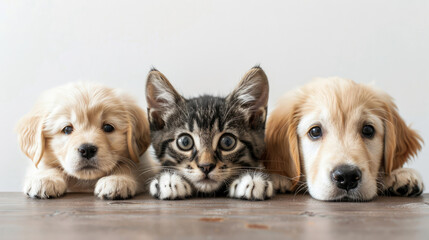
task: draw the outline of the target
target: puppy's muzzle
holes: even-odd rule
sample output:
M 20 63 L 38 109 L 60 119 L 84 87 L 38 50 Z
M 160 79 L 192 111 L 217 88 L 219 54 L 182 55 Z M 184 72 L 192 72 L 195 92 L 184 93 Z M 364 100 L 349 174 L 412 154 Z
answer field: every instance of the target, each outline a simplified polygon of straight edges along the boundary
M 96 155 L 98 149 L 97 146 L 90 144 L 85 143 L 87 144 L 82 144 L 78 149 L 79 154 L 80 152 L 81 157 L 89 160 L 90 159 Z
M 357 187 L 362 178 L 362 174 L 359 168 L 355 166 L 349 165 L 340 165 L 333 170 L 331 175 L 331 179 L 338 188 L 348 191 Z

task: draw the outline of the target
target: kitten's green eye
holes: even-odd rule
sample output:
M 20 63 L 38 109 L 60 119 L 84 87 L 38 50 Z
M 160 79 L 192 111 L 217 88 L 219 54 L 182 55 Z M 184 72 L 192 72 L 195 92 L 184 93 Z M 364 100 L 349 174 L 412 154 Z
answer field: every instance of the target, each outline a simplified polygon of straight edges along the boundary
M 191 150 L 194 144 L 193 141 L 192 137 L 188 134 L 183 134 L 182 136 L 181 134 L 177 140 L 177 145 L 180 150 L 187 151 Z
M 219 141 L 219 146 L 222 150 L 227 151 L 232 150 L 236 145 L 236 137 L 231 134 L 226 134 L 222 135 Z

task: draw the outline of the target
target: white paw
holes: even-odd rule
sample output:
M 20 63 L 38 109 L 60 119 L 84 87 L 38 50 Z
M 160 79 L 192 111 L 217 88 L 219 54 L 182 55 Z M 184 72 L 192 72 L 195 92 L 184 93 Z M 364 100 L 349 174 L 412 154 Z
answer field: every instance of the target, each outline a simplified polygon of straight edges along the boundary
M 48 176 L 42 177 L 38 176 L 34 176 L 27 179 L 24 188 L 24 193 L 33 198 L 39 198 L 43 199 L 54 198 L 62 196 L 66 192 L 67 186 L 65 180 L 60 176 Z
M 274 191 L 282 193 L 291 192 L 292 187 L 292 183 L 288 177 L 276 174 L 271 174 L 271 176 L 270 177 L 273 183 Z
M 265 174 L 257 172 L 253 173 L 246 173 L 242 175 L 237 179 L 230 185 L 229 196 L 233 198 L 237 198 L 249 200 L 263 200 L 272 197 L 274 192 L 273 185 L 272 183 Z
M 419 196 L 423 192 L 424 188 L 422 177 L 420 175 L 416 170 L 407 168 L 400 168 L 393 171 L 390 176 L 385 177 L 384 185 L 387 190 L 389 194 L 397 196 Z
M 183 199 L 192 195 L 192 189 L 190 184 L 180 176 L 178 174 L 169 172 L 163 172 L 153 179 L 150 185 L 150 193 L 152 196 L 162 200 L 166 200 Z
M 137 186 L 137 182 L 130 176 L 121 176 L 113 175 L 111 176 L 107 176 L 102 178 L 98 180 L 95 187 L 94 194 L 98 197 L 102 199 L 109 200 L 118 200 L 127 199 L 132 197 L 136 194 Z

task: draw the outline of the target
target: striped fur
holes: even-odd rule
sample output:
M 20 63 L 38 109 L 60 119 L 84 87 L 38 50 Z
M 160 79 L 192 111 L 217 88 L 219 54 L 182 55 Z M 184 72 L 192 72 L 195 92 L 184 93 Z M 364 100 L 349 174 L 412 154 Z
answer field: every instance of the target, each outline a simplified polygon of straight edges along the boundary
M 268 81 L 265 74 L 261 68 L 255 67 L 248 72 L 233 92 L 226 97 L 217 97 L 206 95 L 194 98 L 185 98 L 178 93 L 163 74 L 156 70 L 150 72 L 147 80 L 146 93 L 152 142 L 155 153 L 164 170 L 172 173 L 171 177 L 160 177 L 151 186 L 161 199 L 160 190 L 162 179 L 177 179 L 179 175 L 185 183 L 174 184 L 178 190 L 182 185 L 185 190 L 188 183 L 195 192 L 212 195 L 226 189 L 230 183 L 239 177 L 245 171 L 254 170 L 262 166 L 259 161 L 264 149 L 264 135 L 268 96 Z M 193 140 L 193 147 L 188 150 L 181 150 L 178 145 L 179 138 L 186 134 Z M 229 150 L 221 149 L 220 142 L 223 139 L 235 139 L 235 147 Z M 178 196 L 173 190 L 166 198 L 178 198 L 187 196 Z M 211 171 L 204 170 L 204 166 L 210 166 Z

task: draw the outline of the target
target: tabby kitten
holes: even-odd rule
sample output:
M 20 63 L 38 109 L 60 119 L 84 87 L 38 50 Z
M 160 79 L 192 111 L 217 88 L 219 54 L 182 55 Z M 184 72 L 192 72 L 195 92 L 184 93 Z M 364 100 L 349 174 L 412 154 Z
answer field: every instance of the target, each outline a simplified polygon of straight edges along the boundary
M 152 142 L 155 153 L 164 169 L 150 182 L 150 192 L 152 196 L 161 199 L 181 199 L 195 195 L 199 193 L 206 196 L 227 192 L 230 197 L 252 200 L 262 200 L 273 196 L 273 186 L 267 175 L 260 171 L 262 164 L 258 161 L 264 150 L 264 135 L 269 88 L 267 78 L 263 70 L 258 67 L 253 67 L 243 78 L 234 91 L 224 98 L 205 95 L 199 97 L 187 99 L 181 96 L 162 73 L 154 69 L 149 73 L 146 86 L 146 94 Z

